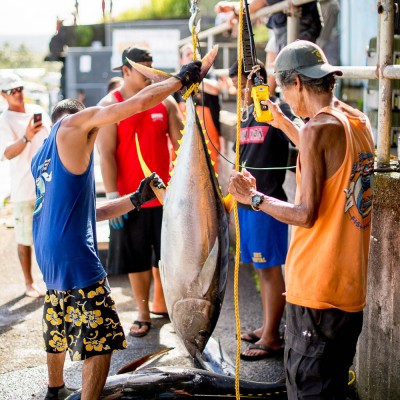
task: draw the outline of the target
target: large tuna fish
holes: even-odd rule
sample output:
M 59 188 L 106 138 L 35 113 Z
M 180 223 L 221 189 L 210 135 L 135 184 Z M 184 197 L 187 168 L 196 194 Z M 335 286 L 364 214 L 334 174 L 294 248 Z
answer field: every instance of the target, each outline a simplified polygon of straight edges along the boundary
M 109 377 L 100 397 L 101 400 L 132 399 L 142 400 L 147 399 L 180 399 L 184 398 L 197 399 L 204 399 L 235 398 L 235 378 L 226 376 L 203 370 L 191 368 L 167 367 L 154 367 L 137 371 L 131 374 L 116 375 Z M 286 387 L 284 383 L 262 383 L 240 380 L 240 399 L 254 399 L 287 400 Z M 77 400 L 81 398 L 81 393 L 77 392 L 69 396 L 67 400 Z
M 169 315 L 176 331 L 190 354 L 194 357 L 202 352 L 216 325 L 222 305 L 226 284 L 228 268 L 229 235 L 228 230 L 229 221 L 222 194 L 210 159 L 205 137 L 195 110 L 194 100 L 190 96 L 186 102 L 186 123 L 173 174 L 169 184 L 164 202 L 163 222 L 162 227 L 160 272 Z M 156 82 L 168 78 L 169 74 L 147 68 L 140 64 L 130 63 L 134 68 Z M 217 52 L 215 48 L 202 59 L 202 74 L 203 78 L 214 61 Z
M 222 305 L 226 284 L 228 268 L 229 235 L 228 230 L 229 221 L 217 179 L 208 152 L 203 132 L 191 96 L 186 100 L 186 123 L 174 170 L 165 198 L 161 239 L 161 253 L 160 270 L 167 307 L 174 327 L 192 356 L 202 352 L 216 325 Z

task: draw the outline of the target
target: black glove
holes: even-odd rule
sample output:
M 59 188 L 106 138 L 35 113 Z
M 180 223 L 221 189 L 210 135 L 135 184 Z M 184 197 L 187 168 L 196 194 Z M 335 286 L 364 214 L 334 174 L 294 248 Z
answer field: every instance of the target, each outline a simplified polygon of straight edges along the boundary
M 181 67 L 181 69 L 178 74 L 172 75 L 181 81 L 183 87 L 189 88 L 193 83 L 200 83 L 201 61 L 193 61 Z
M 161 179 L 157 174 L 153 172 L 150 176 L 143 179 L 140 184 L 138 188 L 130 197 L 132 203 L 137 211 L 140 211 L 142 205 L 156 198 L 156 196 L 150 185 L 151 181 L 157 189 L 166 189 L 165 185 Z

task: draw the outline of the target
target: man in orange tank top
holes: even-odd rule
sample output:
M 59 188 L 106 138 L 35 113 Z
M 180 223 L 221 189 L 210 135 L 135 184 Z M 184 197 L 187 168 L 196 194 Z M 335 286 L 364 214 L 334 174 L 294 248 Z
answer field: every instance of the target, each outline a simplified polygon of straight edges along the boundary
M 249 204 L 283 222 L 293 225 L 292 237 L 286 263 L 286 274 L 287 325 L 285 335 L 285 354 L 286 380 L 289 399 L 346 399 L 348 372 L 355 354 L 357 341 L 362 328 L 363 314 L 366 298 L 366 284 L 371 221 L 372 195 L 371 180 L 374 163 L 374 145 L 369 120 L 364 114 L 340 101 L 334 95 L 335 75 L 342 75 L 341 71 L 330 65 L 321 49 L 313 43 L 299 40 L 283 48 L 275 63 L 276 78 L 284 97 L 296 115 L 311 120 L 300 130 L 284 115 L 277 105 L 268 100 L 264 102 L 271 108 L 274 119 L 270 124 L 284 131 L 299 149 L 296 176 L 296 196 L 294 205 L 257 192 L 256 179 L 246 170 L 241 173 L 233 170 L 229 186 L 230 193 L 241 203 Z
M 179 146 L 178 141 L 181 137 L 182 123 L 183 118 L 176 102 L 172 97 L 168 97 L 161 103 L 150 109 L 100 129 L 97 141 L 104 184 L 108 199 L 124 196 L 137 181 L 143 179 L 144 175 L 141 169 L 135 143 L 135 135 L 137 135 L 143 157 L 148 166 L 158 173 L 166 184 L 170 177 L 171 162 L 168 144 L 171 142 L 175 151 Z M 162 206 L 157 199 L 144 206 L 141 213 L 130 213 L 110 221 L 110 242 L 107 261 L 107 273 L 112 274 L 128 273 L 129 278 L 138 309 L 138 314 L 130 329 L 130 336 L 142 337 L 147 334 L 151 326 L 149 300 L 152 275 L 154 279 L 154 298 L 151 313 L 168 316 L 164 299 L 158 267 L 160 253 Z M 129 47 L 122 52 L 122 65 L 113 69 L 122 71 L 123 82 L 121 86 L 104 97 L 98 104 L 104 106 L 121 102 L 133 96 L 151 84 L 150 80 L 131 67 L 126 58 L 151 68 L 153 59 L 149 49 L 134 47 Z

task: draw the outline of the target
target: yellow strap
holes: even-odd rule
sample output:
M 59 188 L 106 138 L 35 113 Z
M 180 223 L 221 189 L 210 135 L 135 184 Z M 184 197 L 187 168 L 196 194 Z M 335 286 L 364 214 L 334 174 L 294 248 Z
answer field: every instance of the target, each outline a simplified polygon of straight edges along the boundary
M 191 34 L 192 38 L 193 52 L 193 61 L 197 61 L 197 54 L 198 36 L 195 32 L 196 27 L 194 26 L 193 25 Z M 197 94 L 198 92 L 199 83 L 193 83 L 182 96 L 185 101 L 186 101 L 189 96 L 194 92 L 194 94 Z
M 135 140 L 138 157 L 144 176 L 146 177 L 151 176 L 152 172 L 148 167 L 145 161 L 144 160 L 141 152 L 137 133 L 135 133 Z M 166 190 L 164 189 L 160 189 L 155 186 L 154 185 L 151 181 L 150 185 L 158 200 L 160 201 L 161 205 L 163 205 L 166 192 Z
M 234 279 L 234 304 L 236 327 L 237 346 L 236 359 L 235 388 L 236 399 L 240 400 L 240 385 L 239 381 L 240 377 L 240 363 L 241 343 L 240 336 L 241 332 L 239 306 L 239 292 L 238 294 L 240 251 L 240 235 L 238 213 L 237 203 L 235 200 L 234 205 L 234 215 L 236 238 L 235 258 Z M 237 122 L 236 145 L 235 169 L 239 171 L 239 164 L 240 156 L 239 152 L 240 148 L 240 127 L 242 94 L 241 91 L 242 71 L 243 53 L 242 45 L 243 27 L 243 0 L 240 0 L 239 22 L 237 43 L 238 55 L 237 53 L 238 67 L 238 73 L 237 114 Z
M 193 83 L 186 92 L 182 96 L 185 101 L 186 101 L 189 96 L 190 96 L 193 91 L 195 95 L 196 94 L 198 93 L 198 89 L 199 83 Z

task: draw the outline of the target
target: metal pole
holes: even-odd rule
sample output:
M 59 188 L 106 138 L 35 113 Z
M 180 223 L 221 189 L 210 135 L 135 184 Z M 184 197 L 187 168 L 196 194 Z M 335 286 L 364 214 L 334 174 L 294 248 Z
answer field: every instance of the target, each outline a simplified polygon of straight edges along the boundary
M 289 7 L 289 11 L 287 17 L 287 42 L 288 44 L 294 42 L 299 36 L 300 26 L 301 8 L 293 5 Z
M 389 65 L 393 65 L 393 50 L 394 28 L 394 7 L 393 0 L 381 0 L 378 4 L 378 11 L 380 22 L 380 31 L 378 47 L 379 57 L 378 61 L 379 67 L 379 97 L 378 120 L 378 126 L 377 130 L 378 136 L 378 145 L 377 164 L 378 168 L 385 168 L 390 166 L 390 145 L 392 110 L 392 80 L 384 76 L 384 69 Z

